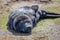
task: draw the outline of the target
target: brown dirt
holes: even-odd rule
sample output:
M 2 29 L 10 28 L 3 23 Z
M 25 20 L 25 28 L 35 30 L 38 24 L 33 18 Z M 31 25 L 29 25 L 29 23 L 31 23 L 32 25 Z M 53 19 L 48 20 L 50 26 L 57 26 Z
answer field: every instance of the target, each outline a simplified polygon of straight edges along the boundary
M 48 30 L 48 34 L 47 32 L 43 33 L 33 33 L 29 34 L 17 33 L 13 32 L 13 33 L 9 31 L 6 29 L 4 29 L 0 30 L 0 40 L 60 40 L 60 23 L 58 24 L 57 24 L 48 28 L 51 30 L 45 29 Z M 8 7 L 13 8 L 15 8 L 27 5 L 31 6 L 30 5 L 38 4 L 34 2 L 33 3 L 25 2 L 21 2 L 19 3 L 13 3 L 15 4 L 11 3 L 13 4 Z M 42 6 L 40 4 L 37 5 Z

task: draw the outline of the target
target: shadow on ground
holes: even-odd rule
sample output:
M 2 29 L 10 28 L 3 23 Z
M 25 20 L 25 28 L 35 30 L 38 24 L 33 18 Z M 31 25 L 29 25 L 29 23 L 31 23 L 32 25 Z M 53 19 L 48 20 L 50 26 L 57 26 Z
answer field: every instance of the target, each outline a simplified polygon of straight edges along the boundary
M 27 36 L 31 35 L 31 31 L 30 33 L 25 33 L 15 32 L 15 31 L 8 28 L 6 29 L 14 35 L 19 36 Z

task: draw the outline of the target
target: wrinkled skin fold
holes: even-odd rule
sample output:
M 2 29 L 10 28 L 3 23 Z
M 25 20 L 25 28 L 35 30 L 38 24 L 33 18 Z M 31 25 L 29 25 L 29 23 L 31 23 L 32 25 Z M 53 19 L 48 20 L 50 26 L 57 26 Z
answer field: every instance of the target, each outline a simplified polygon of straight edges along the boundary
M 30 7 L 31 6 L 26 6 L 15 9 L 11 10 L 11 12 L 9 16 L 9 18 L 7 24 L 8 28 L 17 32 L 26 33 L 30 33 L 32 29 L 32 27 L 33 29 L 36 24 L 37 22 L 38 21 L 43 18 L 55 18 L 60 17 L 60 14 L 53 13 L 44 11 L 45 10 L 40 10 L 38 5 L 33 5 Z

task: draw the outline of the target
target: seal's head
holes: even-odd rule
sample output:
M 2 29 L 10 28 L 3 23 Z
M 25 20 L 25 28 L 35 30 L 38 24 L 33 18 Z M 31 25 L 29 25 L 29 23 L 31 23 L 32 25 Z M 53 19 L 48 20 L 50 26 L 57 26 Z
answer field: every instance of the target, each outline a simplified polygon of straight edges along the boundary
M 14 14 L 12 15 L 15 15 L 10 18 L 14 18 L 13 23 L 12 21 L 13 26 L 12 26 L 16 32 L 28 33 L 32 31 L 31 30 L 33 27 L 34 22 L 33 24 L 35 17 L 35 13 L 38 9 L 38 7 L 39 6 L 35 5 L 30 7 L 28 6 L 22 7 L 18 9 L 14 12 L 13 11 Z M 16 13 L 16 11 L 17 11 L 17 12 Z
M 26 33 L 32 32 L 31 31 L 31 30 L 33 26 L 31 19 L 27 18 L 29 17 L 23 16 L 18 17 L 21 18 L 16 21 L 15 22 L 15 28 L 17 32 Z

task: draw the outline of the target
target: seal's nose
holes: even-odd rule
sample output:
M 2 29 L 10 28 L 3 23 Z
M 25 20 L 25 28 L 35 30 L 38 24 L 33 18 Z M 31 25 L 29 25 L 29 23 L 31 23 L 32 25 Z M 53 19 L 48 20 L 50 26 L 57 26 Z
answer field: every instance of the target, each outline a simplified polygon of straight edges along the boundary
M 23 33 L 30 33 L 31 31 L 31 27 L 27 27 L 27 28 L 21 30 L 20 32 Z

